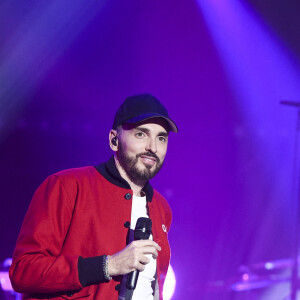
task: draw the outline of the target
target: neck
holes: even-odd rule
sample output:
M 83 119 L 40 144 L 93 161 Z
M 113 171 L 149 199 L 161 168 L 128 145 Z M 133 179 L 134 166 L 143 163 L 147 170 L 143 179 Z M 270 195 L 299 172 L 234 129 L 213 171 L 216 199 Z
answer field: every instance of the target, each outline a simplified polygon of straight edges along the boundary
M 146 183 L 146 181 L 140 181 L 136 180 L 136 181 L 131 180 L 124 169 L 121 165 L 116 155 L 114 157 L 116 166 L 122 178 L 126 180 L 130 186 L 133 191 L 133 194 L 136 196 L 143 196 L 143 194 L 142 190 L 144 186 Z

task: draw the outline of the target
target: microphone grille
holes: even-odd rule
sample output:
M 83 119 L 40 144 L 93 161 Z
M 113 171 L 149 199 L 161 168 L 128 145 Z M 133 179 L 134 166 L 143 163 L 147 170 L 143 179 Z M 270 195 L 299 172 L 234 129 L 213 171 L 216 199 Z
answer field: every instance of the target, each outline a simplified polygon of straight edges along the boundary
M 150 218 L 140 217 L 137 221 L 134 233 L 134 239 L 137 240 L 145 239 L 149 239 L 150 235 L 152 232 L 152 222 Z

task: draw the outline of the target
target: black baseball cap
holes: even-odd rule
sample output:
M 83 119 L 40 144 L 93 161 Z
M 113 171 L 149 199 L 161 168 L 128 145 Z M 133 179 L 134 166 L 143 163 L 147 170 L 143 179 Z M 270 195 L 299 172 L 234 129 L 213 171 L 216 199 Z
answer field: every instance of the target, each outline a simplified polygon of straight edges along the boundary
M 176 125 L 169 117 L 168 113 L 166 109 L 159 100 L 150 94 L 138 94 L 126 98 L 119 108 L 115 116 L 114 122 L 112 128 L 115 129 L 122 124 L 131 124 L 138 123 L 145 120 L 158 117 L 165 119 L 170 131 L 177 133 L 178 129 Z

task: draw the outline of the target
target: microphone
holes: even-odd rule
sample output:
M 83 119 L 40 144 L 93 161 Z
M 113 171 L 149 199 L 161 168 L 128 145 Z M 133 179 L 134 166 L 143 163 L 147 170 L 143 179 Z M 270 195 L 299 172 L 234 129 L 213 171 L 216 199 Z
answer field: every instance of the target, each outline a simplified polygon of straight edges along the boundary
M 134 240 L 148 240 L 152 231 L 152 223 L 151 219 L 143 217 L 139 217 L 141 218 L 138 218 L 134 232 Z M 135 270 L 128 274 L 126 284 L 126 288 L 130 290 L 134 290 L 136 287 L 137 282 L 139 274 L 139 270 Z

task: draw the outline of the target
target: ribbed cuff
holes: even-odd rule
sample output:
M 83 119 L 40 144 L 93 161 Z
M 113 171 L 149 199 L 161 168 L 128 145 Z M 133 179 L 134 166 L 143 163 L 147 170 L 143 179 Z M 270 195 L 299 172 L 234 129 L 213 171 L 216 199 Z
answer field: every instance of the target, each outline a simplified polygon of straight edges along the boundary
M 104 254 L 103 256 L 99 256 L 93 257 L 83 258 L 80 256 L 78 260 L 78 264 L 79 280 L 82 286 L 85 287 L 94 284 L 106 282 L 105 275 L 103 269 L 103 265 L 104 261 L 103 261 L 106 257 Z

